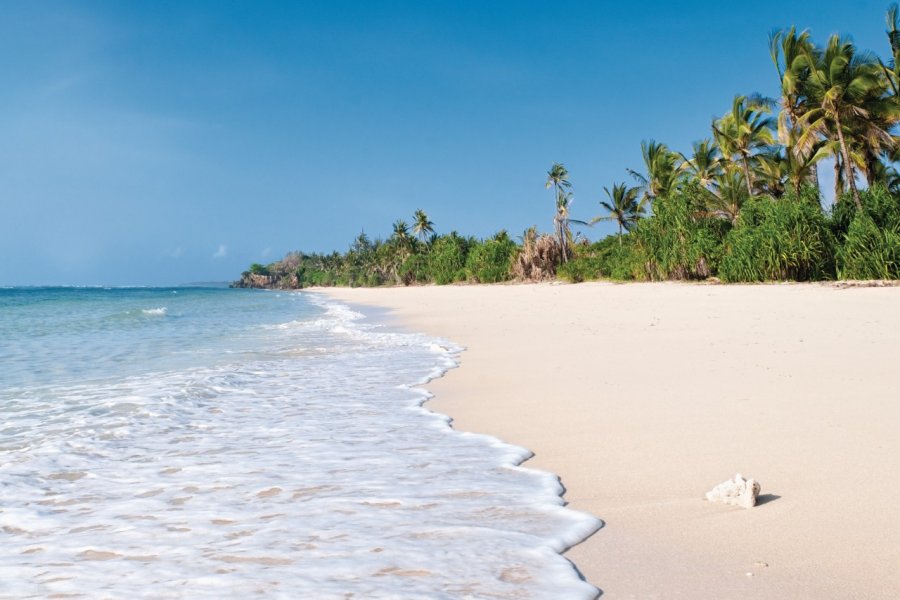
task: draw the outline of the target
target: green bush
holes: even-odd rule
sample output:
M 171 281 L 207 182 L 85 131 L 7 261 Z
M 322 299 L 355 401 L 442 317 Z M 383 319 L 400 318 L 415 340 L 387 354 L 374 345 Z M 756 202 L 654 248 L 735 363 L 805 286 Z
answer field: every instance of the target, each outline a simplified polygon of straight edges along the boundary
M 250 273 L 256 275 L 262 275 L 266 276 L 270 275 L 270 271 L 268 267 L 258 263 L 254 263 L 250 266 L 249 271 Z
M 828 222 L 820 207 L 805 199 L 789 194 L 778 200 L 765 197 L 752 198 L 745 203 L 735 226 L 728 234 L 725 240 L 725 252 L 719 270 L 719 275 L 725 282 L 789 280 L 802 281 L 834 278 L 834 241 Z
M 507 235 L 499 239 L 490 239 L 480 243 L 473 244 L 468 251 L 465 267 L 468 277 L 478 282 L 485 283 L 493 283 L 510 280 L 511 276 L 510 269 L 512 260 L 518 247 Z
M 882 228 L 877 225 L 874 219 L 867 214 L 857 214 L 852 220 L 843 243 L 838 250 L 838 272 L 841 279 L 900 279 L 900 222 Z
M 861 192 L 861 202 L 865 213 L 859 214 L 854 202 L 846 197 L 832 207 L 832 228 L 839 240 L 837 251 L 837 272 L 841 279 L 900 279 L 900 196 L 895 196 L 880 186 Z
M 465 268 L 468 248 L 468 241 L 454 233 L 441 237 L 435 241 L 428 255 L 427 262 L 429 272 L 434 282 L 441 285 L 466 280 Z
M 570 282 L 574 283 L 605 278 L 622 281 L 635 279 L 641 272 L 639 263 L 635 259 L 633 247 L 633 240 L 628 233 L 620 237 L 614 234 L 587 246 L 576 246 L 573 258 L 569 262 L 559 266 L 557 272 L 559 277 Z
M 893 195 L 882 186 L 877 186 L 860 192 L 860 199 L 866 213 L 877 227 L 883 229 L 890 229 L 900 224 L 900 197 Z M 857 212 L 857 208 L 850 195 L 846 193 L 839 201 L 834 203 L 831 209 L 831 227 L 837 238 L 841 241 L 848 233 L 852 222 Z
M 399 269 L 398 274 L 403 284 L 408 286 L 414 283 L 426 283 L 430 281 L 427 255 L 417 253 L 409 255 Z
M 654 215 L 640 221 L 631 234 L 633 238 L 633 257 L 627 259 L 637 279 L 666 280 L 703 279 L 716 273 L 722 256 L 723 240 L 730 227 L 729 223 L 723 219 L 704 216 L 696 208 L 700 201 L 697 195 L 700 191 L 691 189 L 674 193 L 670 198 L 657 198 L 653 205 Z M 632 270 L 624 264 L 618 267 L 621 272 Z

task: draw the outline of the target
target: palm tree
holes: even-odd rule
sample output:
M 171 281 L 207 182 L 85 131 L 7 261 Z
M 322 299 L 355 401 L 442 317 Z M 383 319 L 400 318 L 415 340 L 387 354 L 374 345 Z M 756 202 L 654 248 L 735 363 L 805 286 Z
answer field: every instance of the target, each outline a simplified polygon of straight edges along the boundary
M 890 66 L 885 65 L 879 58 L 879 63 L 886 78 L 890 86 L 894 96 L 900 95 L 900 12 L 898 12 L 898 5 L 895 3 L 889 6 L 886 15 L 887 31 L 886 31 L 891 49 L 892 59 Z
M 734 225 L 744 203 L 751 195 L 746 185 L 743 171 L 733 166 L 715 178 L 712 187 L 707 212 L 711 215 L 727 219 Z
M 420 209 L 417 209 L 414 214 L 414 220 L 413 231 L 420 240 L 420 241 L 425 242 L 430 234 L 434 233 L 433 222 L 429 220 L 427 214 Z
M 556 205 L 556 212 L 554 218 L 554 226 L 555 232 L 562 249 L 563 262 L 567 262 L 567 253 L 566 248 L 567 244 L 565 223 L 568 216 L 568 206 L 571 201 L 571 193 L 564 191 L 571 188 L 571 183 L 568 178 L 568 172 L 562 163 L 553 163 L 547 174 L 547 178 L 545 188 L 553 188 Z
M 789 179 L 788 172 L 788 160 L 786 156 L 790 153 L 768 153 L 758 155 L 753 171 L 754 179 L 754 192 L 758 194 L 766 194 L 778 199 L 784 195 L 786 185 Z
M 401 258 L 405 258 L 408 254 L 415 240 L 410 235 L 408 224 L 403 219 L 398 219 L 393 225 L 391 240 Z
M 810 64 L 817 64 L 808 81 L 809 90 L 817 105 L 802 118 L 807 128 L 803 135 L 825 135 L 838 143 L 845 182 L 849 187 L 858 209 L 862 210 L 859 192 L 856 183 L 850 144 L 846 135 L 864 124 L 866 137 L 887 144 L 892 143 L 890 134 L 871 118 L 871 112 L 866 108 L 867 102 L 883 96 L 887 85 L 879 64 L 870 54 L 858 51 L 850 41 L 834 34 L 829 39 L 819 64 L 810 55 Z
M 640 184 L 639 188 L 643 191 L 641 206 L 658 198 L 666 198 L 674 191 L 678 185 L 682 175 L 679 162 L 679 155 L 671 150 L 664 144 L 651 140 L 641 142 L 642 156 L 647 175 L 642 174 L 630 169 L 626 169 L 635 179 Z
M 773 121 L 768 115 L 770 102 L 762 98 L 738 95 L 734 98 L 731 112 L 713 123 L 712 127 L 716 140 L 724 155 L 738 161 L 742 166 L 748 194 L 753 195 L 753 181 L 751 163 L 756 161 L 756 154 L 769 149 L 774 143 L 772 132 Z
M 719 149 L 715 142 L 707 138 L 692 144 L 693 152 L 690 159 L 679 153 L 682 160 L 680 169 L 690 175 L 701 187 L 707 188 L 719 173 L 723 170 L 721 154 Z
M 785 146 L 784 153 L 782 157 L 784 172 L 788 184 L 795 193 L 799 197 L 802 188 L 806 185 L 814 186 L 817 192 L 819 191 L 818 182 L 818 163 L 824 159 L 834 155 L 836 145 L 826 140 L 814 140 L 811 147 L 807 149 L 803 148 L 795 141 L 801 133 L 799 128 L 794 128 L 789 133 L 793 141 Z
M 785 148 L 786 154 L 785 158 L 790 164 L 805 163 L 804 157 L 812 157 L 817 153 L 812 147 L 818 141 L 813 137 L 807 138 L 805 146 L 798 146 L 801 118 L 810 109 L 810 100 L 807 93 L 807 83 L 816 63 L 810 64 L 810 58 L 818 60 L 818 51 L 810 40 L 809 31 L 798 32 L 794 26 L 787 30 L 781 30 L 770 35 L 769 42 L 770 54 L 779 77 L 780 87 L 780 109 L 777 120 L 778 140 Z M 818 188 L 817 160 L 807 166 L 810 173 L 809 180 Z
M 608 215 L 595 217 L 590 224 L 605 220 L 617 222 L 618 227 L 618 240 L 621 245 L 623 229 L 629 231 L 634 224 L 640 219 L 643 213 L 643 208 L 638 201 L 639 187 L 629 187 L 624 183 L 613 185 L 612 192 L 604 186 L 604 191 L 609 199 L 609 202 L 601 200 L 600 205 L 608 211 Z
M 560 193 L 557 199 L 557 210 L 554 219 L 554 224 L 561 247 L 563 261 L 567 263 L 568 248 L 573 240 L 570 224 L 589 225 L 587 222 L 570 218 L 570 206 L 575 201 L 571 192 L 564 192 L 561 188 Z

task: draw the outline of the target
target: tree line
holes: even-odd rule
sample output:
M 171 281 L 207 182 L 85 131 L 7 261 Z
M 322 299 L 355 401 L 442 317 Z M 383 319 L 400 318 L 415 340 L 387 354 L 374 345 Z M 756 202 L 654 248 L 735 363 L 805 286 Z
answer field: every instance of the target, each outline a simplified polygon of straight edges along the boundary
M 399 219 L 388 240 L 371 240 L 362 233 L 345 254 L 292 254 L 271 265 L 253 265 L 247 273 L 288 288 L 309 285 L 366 285 L 503 281 L 510 279 L 536 280 L 559 276 L 575 281 L 597 278 L 640 280 L 719 278 L 728 281 L 900 278 L 900 137 L 895 133 L 900 119 L 900 11 L 892 4 L 886 14 L 889 60 L 857 48 L 849 37 L 832 34 L 822 46 L 815 43 L 810 33 L 793 27 L 771 33 L 768 46 L 778 85 L 775 99 L 755 94 L 735 96 L 728 111 L 711 122 L 708 136 L 694 143 L 686 155 L 653 140 L 641 142 L 643 170 L 628 170 L 635 183 L 617 182 L 603 190 L 602 214 L 586 221 L 570 216 L 574 188 L 564 164 L 555 162 L 547 172 L 546 187 L 552 191 L 555 208 L 552 233 L 539 235 L 533 227 L 514 241 L 504 230 L 486 241 L 451 233 L 439 236 L 424 211 L 416 211 L 411 226 Z M 616 226 L 616 234 L 593 244 L 577 231 L 605 219 Z M 834 204 L 823 208 L 819 169 L 825 160 L 833 165 Z

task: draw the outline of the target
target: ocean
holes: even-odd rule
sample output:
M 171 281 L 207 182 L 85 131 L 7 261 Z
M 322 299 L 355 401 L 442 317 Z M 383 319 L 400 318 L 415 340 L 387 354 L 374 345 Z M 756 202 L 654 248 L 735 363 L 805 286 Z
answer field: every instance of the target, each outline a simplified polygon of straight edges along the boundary
M 421 406 L 429 397 L 420 385 L 454 367 L 460 349 L 448 342 L 400 330 L 381 319 L 310 293 L 185 287 L 181 288 L 0 288 L 0 598 L 245 598 L 249 597 L 334 599 L 417 598 L 594 598 L 597 592 L 560 553 L 592 533 L 601 525 L 594 517 L 564 508 L 556 476 L 518 466 L 530 453 L 490 437 L 453 431 L 446 418 Z

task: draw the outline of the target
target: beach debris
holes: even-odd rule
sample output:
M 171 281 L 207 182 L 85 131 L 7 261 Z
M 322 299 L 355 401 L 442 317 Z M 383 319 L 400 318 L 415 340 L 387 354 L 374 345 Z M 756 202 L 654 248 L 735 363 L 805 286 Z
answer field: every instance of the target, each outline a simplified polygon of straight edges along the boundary
M 761 487 L 759 483 L 753 479 L 744 479 L 739 472 L 734 478 L 721 483 L 705 494 L 706 499 L 711 502 L 721 502 L 726 504 L 740 506 L 744 508 L 751 508 L 755 506 Z

